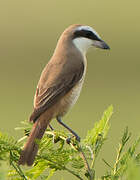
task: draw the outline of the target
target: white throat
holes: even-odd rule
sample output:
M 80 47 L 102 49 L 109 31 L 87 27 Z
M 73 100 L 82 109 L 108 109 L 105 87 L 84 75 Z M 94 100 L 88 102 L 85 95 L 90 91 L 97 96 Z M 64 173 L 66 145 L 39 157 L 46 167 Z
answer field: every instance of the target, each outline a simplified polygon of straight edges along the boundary
M 75 38 L 73 41 L 74 44 L 79 51 L 84 55 L 85 55 L 88 49 L 92 46 L 93 42 L 92 40 L 82 37 L 78 38 Z

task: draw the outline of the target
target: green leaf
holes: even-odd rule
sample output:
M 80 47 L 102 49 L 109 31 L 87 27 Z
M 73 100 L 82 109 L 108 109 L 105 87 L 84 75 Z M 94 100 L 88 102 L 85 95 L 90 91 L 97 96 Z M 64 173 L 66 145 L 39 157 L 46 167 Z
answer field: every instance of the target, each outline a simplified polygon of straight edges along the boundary
M 108 108 L 104 113 L 100 121 L 99 122 L 95 122 L 94 127 L 93 129 L 89 130 L 85 139 L 84 138 L 84 143 L 85 143 L 92 146 L 97 142 L 97 138 L 99 138 L 100 134 L 103 138 L 104 140 L 108 132 L 109 128 L 109 119 L 111 118 L 113 111 L 113 107 L 112 105 L 108 107 Z

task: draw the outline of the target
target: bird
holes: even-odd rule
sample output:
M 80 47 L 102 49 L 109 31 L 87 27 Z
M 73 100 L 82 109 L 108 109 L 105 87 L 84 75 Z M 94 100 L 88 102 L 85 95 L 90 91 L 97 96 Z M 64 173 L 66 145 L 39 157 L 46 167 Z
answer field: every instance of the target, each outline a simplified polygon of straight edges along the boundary
M 87 50 L 91 47 L 99 48 L 107 50 L 111 48 L 101 38 L 97 32 L 91 27 L 87 25 L 75 24 L 65 29 L 61 35 L 57 43 L 56 47 L 52 56 L 50 60 L 45 67 L 41 74 L 40 79 L 37 86 L 34 98 L 34 104 L 33 111 L 29 119 L 30 121 L 34 123 L 32 129 L 20 155 L 18 163 L 20 165 L 26 165 L 30 166 L 34 164 L 35 157 L 38 151 L 38 144 L 36 140 L 41 140 L 45 132 L 46 128 L 50 125 L 51 120 L 55 118 L 60 124 L 66 128 L 75 136 L 76 140 L 80 142 L 80 137 L 70 128 L 62 122 L 62 117 L 73 107 L 77 100 L 80 94 L 83 84 L 86 72 L 87 63 L 86 54 Z

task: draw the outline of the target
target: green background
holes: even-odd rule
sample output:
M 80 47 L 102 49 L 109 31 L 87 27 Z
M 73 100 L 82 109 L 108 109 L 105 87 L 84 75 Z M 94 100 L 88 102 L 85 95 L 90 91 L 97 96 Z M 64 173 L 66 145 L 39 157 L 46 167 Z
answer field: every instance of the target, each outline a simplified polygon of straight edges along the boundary
M 96 167 L 98 175 L 102 175 L 107 168 L 101 160 L 102 157 L 112 164 L 116 154 L 116 149 L 124 128 L 129 125 L 129 131 L 133 132 L 133 137 L 137 137 L 140 130 L 140 70 L 140 9 L 139 11 L 140 3 L 138 0 L 116 0 L 72 0 L 71 1 L 61 0 L 0 0 L 0 6 L 0 84 L 0 107 L 1 121 L 0 130 L 16 136 L 21 137 L 23 133 L 15 132 L 14 128 L 20 125 L 20 121 L 24 120 L 28 118 L 32 110 L 33 99 L 36 87 L 41 71 L 52 55 L 58 39 L 65 28 L 72 24 L 78 23 L 92 26 L 110 46 L 112 50 L 108 51 L 90 49 L 87 54 L 88 64 L 86 77 L 83 89 L 80 98 L 75 106 L 64 118 L 65 122 L 77 132 L 81 137 L 85 137 L 87 130 L 93 127 L 95 121 L 99 120 L 104 110 L 112 103 L 114 107 L 114 113 L 111 122 L 111 129 L 102 151 Z M 62 179 L 63 173 L 58 172 L 52 179 Z M 70 179 L 74 177 L 64 173 L 66 179 Z M 53 123 L 56 128 L 60 128 L 54 120 Z

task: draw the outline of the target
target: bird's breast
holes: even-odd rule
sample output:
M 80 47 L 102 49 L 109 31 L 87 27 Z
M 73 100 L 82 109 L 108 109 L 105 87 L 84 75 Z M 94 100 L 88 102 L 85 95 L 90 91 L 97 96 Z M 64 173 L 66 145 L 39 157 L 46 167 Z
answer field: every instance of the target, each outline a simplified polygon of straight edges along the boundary
M 77 81 L 77 84 L 62 98 L 59 103 L 58 114 L 58 115 L 62 116 L 66 114 L 68 111 L 68 110 L 72 108 L 78 99 L 80 95 L 80 94 L 83 84 L 86 72 L 87 62 L 85 57 L 83 58 L 84 62 L 83 61 L 84 65 L 84 72 L 82 77 L 78 83 Z
M 59 105 L 58 115 L 62 116 L 66 114 L 70 108 L 72 108 L 76 102 L 79 97 L 82 87 L 84 79 L 82 78 L 67 94 L 60 100 Z
M 60 116 L 64 116 L 69 110 L 70 109 L 72 108 L 78 99 L 82 88 L 86 72 L 86 67 L 87 65 L 86 58 L 83 58 L 84 62 L 83 61 L 84 65 L 84 70 L 83 75 L 82 77 L 70 91 L 61 98 L 55 106 L 54 109 L 55 107 L 55 112 L 53 117 Z

